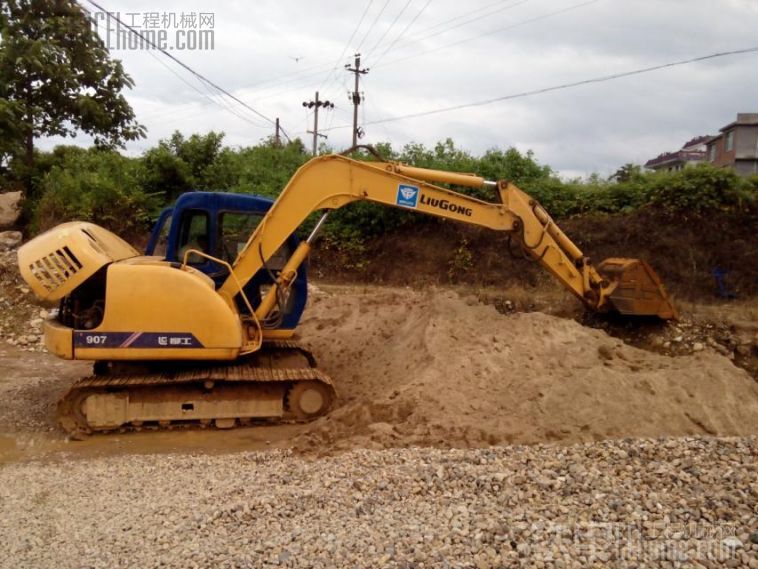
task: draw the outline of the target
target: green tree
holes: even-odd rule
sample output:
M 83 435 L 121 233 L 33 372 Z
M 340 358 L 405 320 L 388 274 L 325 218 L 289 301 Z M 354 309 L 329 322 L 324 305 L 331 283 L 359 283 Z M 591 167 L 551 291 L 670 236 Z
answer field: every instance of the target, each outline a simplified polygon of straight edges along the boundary
M 223 147 L 224 133 L 210 132 L 204 135 L 194 134 L 187 138 L 176 130 L 169 139 L 161 140 L 157 146 L 147 151 L 144 156 L 146 171 L 145 188 L 152 193 L 162 193 L 167 201 L 172 201 L 182 193 L 194 190 L 227 190 L 237 183 L 239 176 L 235 150 Z
M 507 179 L 521 186 L 549 178 L 553 173 L 549 166 L 539 164 L 534 157 L 534 153 L 530 150 L 523 154 L 515 148 L 511 147 L 504 151 L 499 149 L 489 149 L 479 160 L 477 173 L 487 178 L 495 180 L 502 179 Z
M 0 150 L 7 161 L 10 156 L 23 156 L 25 168 L 22 169 L 27 191 L 31 190 L 31 173 L 34 161 L 34 140 L 43 136 L 73 136 L 80 131 L 93 136 L 96 145 L 111 148 L 144 136 L 145 128 L 136 122 L 134 113 L 121 91 L 134 85 L 119 61 L 112 59 L 102 41 L 93 30 L 90 20 L 75 0 L 4 0 L 0 5 L 0 141 Z
M 642 174 L 641 167 L 632 163 L 627 163 L 616 170 L 617 171 L 608 178 L 612 181 L 614 180 L 621 183 L 630 181 L 641 178 Z

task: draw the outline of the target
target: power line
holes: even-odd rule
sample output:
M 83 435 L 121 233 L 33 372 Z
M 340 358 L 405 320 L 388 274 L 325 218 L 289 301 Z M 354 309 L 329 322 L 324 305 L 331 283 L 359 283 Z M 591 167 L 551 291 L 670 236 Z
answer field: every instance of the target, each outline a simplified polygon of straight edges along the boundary
M 260 128 L 266 128 L 266 125 L 259 122 L 255 122 L 243 114 L 244 109 L 236 108 L 222 96 L 212 90 L 206 83 L 200 82 L 200 83 L 208 93 L 212 101 L 217 102 L 212 98 L 217 96 L 219 103 L 227 110 L 239 118 L 245 120 L 249 123 Z
M 374 1 L 375 0 L 369 0 L 369 1 L 350 37 L 347 41 L 340 55 L 337 59 L 327 76 L 319 87 L 319 91 L 332 76 L 342 62 L 346 52 L 363 22 L 365 17 Z
M 333 63 L 323 62 L 298 71 L 271 78 L 244 86 L 243 89 L 260 87 L 264 92 L 285 85 L 302 81 L 306 79 L 320 74 L 325 71 L 330 71 L 328 78 L 336 70 Z M 428 0 L 412 20 L 393 42 L 391 46 L 384 51 L 379 60 L 396 44 L 426 9 L 432 0 Z M 498 0 L 498 2 L 476 9 L 442 22 L 426 29 L 422 33 L 488 8 L 495 4 L 500 4 L 504 0 Z M 262 97 L 257 97 L 256 100 L 262 100 L 292 91 L 288 88 Z M 341 61 L 351 42 L 358 30 L 358 26 L 343 50 L 339 60 Z M 370 0 L 360 20 L 359 26 L 364 19 L 374 0 Z M 417 42 L 413 40 L 405 43 L 408 45 Z M 323 87 L 325 81 L 319 87 L 320 91 Z M 365 36 L 361 43 L 366 40 Z
M 400 11 L 395 17 L 389 26 L 385 30 L 379 39 L 369 51 L 369 54 L 373 53 L 375 49 L 379 46 L 395 25 L 402 15 L 407 9 L 413 0 L 407 0 L 407 1 Z M 339 76 L 335 76 L 327 85 L 326 89 L 331 89 L 331 85 L 338 81 Z M 427 0 L 427 1 L 423 8 L 411 21 L 411 25 L 431 1 L 432 0 Z M 408 29 L 409 25 L 406 26 L 401 34 Z
M 483 9 L 476 10 L 470 14 L 466 14 L 448 20 L 421 32 L 423 34 L 436 28 L 443 24 L 449 23 L 464 17 L 468 18 L 463 21 L 436 31 L 430 34 L 405 42 L 404 46 L 412 45 L 448 32 L 460 27 L 494 15 L 501 12 L 514 8 L 531 0 L 519 0 L 474 17 L 470 17 L 475 13 Z M 501 4 L 501 1 L 496 4 Z
M 703 56 L 656 65 L 624 72 L 607 75 L 513 94 L 501 96 L 474 102 L 445 107 L 378 120 L 367 122 L 366 125 L 378 124 L 432 115 L 467 108 L 487 105 L 497 102 L 515 99 L 562 90 L 584 85 L 605 82 L 617 79 L 651 72 L 659 70 L 730 56 L 758 52 L 758 46 L 743 49 L 714 53 Z M 333 129 L 348 128 L 352 125 L 339 125 L 331 128 Z
M 262 96 L 254 97 L 254 101 L 261 101 L 283 95 L 291 92 L 297 89 L 301 89 L 313 84 L 310 80 L 306 80 L 304 83 L 269 93 Z M 329 67 L 322 68 L 320 71 L 313 72 L 298 78 L 295 78 L 280 84 L 281 85 L 289 83 L 297 83 L 314 76 L 321 75 L 324 71 L 333 69 L 333 64 L 330 64 Z M 334 80 L 334 78 L 329 83 L 326 88 L 329 89 Z M 338 73 L 333 77 L 339 77 Z
M 292 142 L 292 141 L 291 137 L 287 134 L 286 130 L 279 123 L 279 129 L 284 136 L 287 140 L 288 142 Z
M 381 67 L 417 57 L 452 46 L 472 41 L 481 37 L 504 31 L 562 14 L 600 1 L 601 0 L 590 0 L 519 22 L 452 43 L 439 46 L 418 53 L 405 56 L 380 65 Z M 513 8 L 530 0 L 517 0 L 495 10 L 471 19 L 471 14 L 485 10 L 501 3 L 499 2 L 487 5 L 472 12 L 454 17 L 426 29 L 427 32 L 454 21 L 469 17 L 466 21 L 458 23 L 451 27 L 443 29 L 423 38 L 404 43 L 406 46 L 442 33 L 454 27 L 459 27 L 500 11 Z M 290 89 L 282 90 L 256 99 L 261 100 L 281 95 L 290 91 Z M 332 81 L 326 87 L 327 93 L 332 94 L 331 87 Z M 381 54 L 380 59 L 390 50 L 391 46 Z M 375 18 L 373 27 L 381 14 L 381 10 L 379 15 Z M 371 33 L 370 28 L 363 40 Z M 429 2 L 422 9 L 422 12 L 426 7 Z M 386 3 L 382 10 L 386 7 Z
M 400 33 L 380 55 L 376 60 L 376 64 L 388 53 L 407 32 L 428 7 L 432 0 L 427 0 L 426 2 Z
M 272 77 L 244 86 L 245 89 L 249 88 L 258 87 L 271 83 L 272 85 L 265 87 L 260 87 L 264 89 L 270 89 L 279 85 L 298 80 L 297 76 L 316 70 L 316 73 L 319 73 L 330 65 L 325 61 L 295 71 L 274 77 Z M 283 79 L 293 77 L 287 81 L 282 81 Z
M 341 76 L 339 73 L 335 74 L 334 73 L 343 59 L 346 52 L 357 32 L 374 0 L 371 0 L 361 16 L 360 20 L 353 33 L 343 49 L 339 59 L 319 87 L 319 90 L 324 89 L 329 93 L 333 93 L 332 85 L 338 82 Z M 334 113 L 332 113 L 331 117 L 333 120 Z
M 590 0 L 585 2 L 539 16 L 462 40 L 453 43 L 435 47 L 425 51 L 396 59 L 387 63 L 379 65 L 378 62 L 389 50 L 385 50 L 375 64 L 381 67 L 414 58 L 425 54 L 431 52 L 474 40 L 484 36 L 514 28 L 554 16 L 600 1 L 601 0 Z M 513 8 L 530 0 L 518 0 L 516 1 L 480 16 L 466 20 L 451 27 L 440 30 L 419 40 L 412 40 L 404 45 L 409 45 L 448 31 L 451 29 L 465 25 L 484 17 L 489 16 L 497 12 Z M 448 23 L 472 15 L 470 14 L 463 14 L 440 23 L 427 29 L 427 31 L 439 27 Z M 474 13 L 501 3 L 497 2 L 473 11 Z
M 219 103 L 211 98 L 210 98 L 208 94 L 202 91 L 179 74 L 167 64 L 155 55 L 152 51 L 148 51 L 147 53 L 185 84 L 213 104 L 219 105 Z M 149 120 L 162 114 L 159 113 L 155 115 L 150 114 L 146 117 L 143 117 L 143 120 Z M 98 29 L 101 28 L 100 23 L 96 19 L 92 19 Z M 238 118 L 242 118 L 249 121 L 246 117 L 241 117 L 235 113 Z M 190 106 L 195 103 L 190 103 L 182 106 Z M 261 126 L 259 125 L 251 122 L 256 126 Z M 84 8 L 85 11 L 88 11 Z
M 319 75 L 325 71 L 335 70 L 334 63 L 322 62 L 297 71 L 270 78 L 243 86 L 241 89 L 249 89 L 254 88 L 266 91 L 285 85 L 302 81 L 308 78 Z M 429 31 L 439 26 L 483 10 L 492 6 L 491 4 L 465 13 L 426 29 L 424 32 Z M 380 58 L 384 56 L 397 42 L 406 33 L 410 26 L 427 8 L 432 0 L 428 0 L 411 23 L 408 25 L 393 43 L 383 54 Z M 290 92 L 290 88 L 259 98 L 255 100 L 261 100 L 276 96 L 282 93 Z M 370 0 L 365 11 L 367 12 L 374 0 Z M 346 50 L 344 50 L 339 60 L 341 61 Z M 413 43 L 417 40 L 405 43 L 407 45 Z M 499 0 L 496 4 L 500 3 L 504 0 Z
M 412 0 L 407 0 L 403 7 L 390 24 L 385 30 L 376 43 L 370 48 L 366 54 L 367 60 L 374 51 L 382 42 L 388 34 L 396 24 L 398 20 L 406 10 L 410 4 L 411 4 Z
M 343 113 L 348 116 L 350 115 L 346 111 L 336 105 L 333 112 L 329 114 L 329 121 L 325 130 L 329 130 L 333 123 L 337 113 Z M 346 77 L 343 75 L 338 76 L 341 80 L 342 85 L 338 85 L 339 88 L 349 95 L 350 88 L 347 84 Z
M 367 32 L 361 41 L 355 49 L 355 52 L 358 53 L 363 44 L 373 30 L 381 16 L 385 10 L 390 0 L 386 0 L 379 12 L 374 19 Z
M 460 19 L 469 17 L 476 13 L 481 12 L 502 4 L 508 0 L 495 0 L 497 1 L 485 5 L 475 9 L 469 10 L 463 13 L 433 25 L 421 31 L 421 33 L 425 33 L 450 23 Z
M 222 110 L 226 110 L 234 115 L 238 118 L 247 122 L 252 125 L 260 128 L 262 125 L 239 113 L 229 105 L 222 98 L 220 102 L 213 99 L 214 93 L 209 91 L 203 82 L 202 84 L 208 92 L 202 92 L 199 88 L 188 81 L 152 52 L 148 50 L 147 53 L 154 59 L 180 80 L 203 97 L 212 103 L 219 106 Z M 167 114 L 163 112 L 142 116 L 142 120 L 148 122 L 152 121 L 152 119 L 160 117 L 166 120 Z M 196 103 L 190 103 L 186 105 L 182 105 L 183 108 L 170 111 L 167 115 L 173 115 L 184 111 L 184 107 L 191 106 Z M 99 30 L 101 26 L 97 19 L 92 19 Z
M 379 105 L 375 104 L 372 99 L 371 104 L 371 110 L 381 119 L 385 118 L 379 107 Z M 383 131 L 388 143 L 391 139 L 391 138 L 388 130 L 384 124 L 381 124 L 381 128 Z M 369 105 L 365 102 L 368 100 L 364 97 L 364 124 L 365 122 L 365 113 L 367 112 L 367 108 L 365 108 Z M 368 82 L 366 76 L 364 76 L 363 82 L 365 87 L 368 91 L 369 87 Z
M 93 0 L 85 0 L 90 4 L 94 6 L 98 9 L 114 18 L 118 23 L 126 28 L 139 37 L 149 45 L 156 49 L 188 71 L 196 77 L 233 100 L 258 116 L 269 122 L 270 124 L 275 125 L 275 121 L 255 109 L 215 83 L 202 75 L 181 61 L 166 50 L 160 47 L 147 37 L 131 26 L 123 22 L 114 14 L 108 11 Z M 283 133 L 287 136 L 282 129 Z
M 502 6 L 505 0 L 498 0 L 498 1 L 445 20 L 420 31 L 417 35 L 422 36 L 408 39 L 400 44 L 400 48 L 404 48 L 411 45 L 416 44 L 428 39 L 447 32 L 451 30 L 474 22 L 502 11 L 508 10 L 529 1 L 530 0 L 522 0 Z M 379 60 L 399 41 L 406 31 L 405 29 L 402 34 L 396 38 L 392 45 L 374 62 L 374 65 L 378 64 Z M 462 18 L 467 18 L 464 21 L 451 26 L 443 27 Z M 483 14 L 473 17 L 476 14 L 485 10 L 491 10 Z M 493 10 L 490 9 L 494 6 L 501 6 Z M 427 35 L 423 35 L 434 30 L 438 30 Z
M 437 51 L 470 42 L 483 37 L 508 30 L 575 10 L 602 1 L 600 0 L 590 0 L 572 5 L 565 8 L 544 14 L 512 24 L 457 41 L 428 49 L 411 55 L 398 58 L 380 65 L 385 66 L 390 65 Z M 509 7 L 514 7 L 529 0 L 522 0 L 518 3 Z
M 539 16 L 520 22 L 468 38 L 453 43 L 435 47 L 425 51 L 396 59 L 387 63 L 379 65 L 381 67 L 414 58 L 425 54 L 431 52 L 474 40 L 484 36 L 514 28 L 554 16 L 600 1 L 601 0 L 591 0 Z M 517 1 L 475 18 L 471 18 L 448 28 L 443 29 L 419 40 L 414 40 L 404 45 L 409 45 L 448 31 L 451 29 L 465 25 L 482 18 L 504 10 L 511 9 L 530 0 L 517 0 Z M 428 30 L 437 28 L 443 25 L 470 15 L 471 14 L 463 14 L 426 29 Z M 471 13 L 475 13 L 484 9 L 491 8 L 494 4 L 490 4 Z M 385 50 L 380 59 L 389 51 Z
M 301 76 L 293 78 L 273 84 L 265 88 L 261 89 L 262 93 L 290 84 L 296 84 L 305 81 L 305 83 L 282 89 L 260 96 L 254 97 L 255 102 L 271 98 L 307 86 L 312 83 L 310 78 L 322 75 L 324 71 L 328 71 L 333 69 L 334 62 L 329 64 L 320 66 L 317 71 L 306 73 Z M 251 87 L 242 87 L 242 89 L 247 89 Z
M 300 81 L 306 77 L 318 75 L 330 69 L 335 64 L 324 61 L 322 63 L 316 64 L 299 70 L 294 72 L 288 73 L 243 86 L 239 89 L 254 89 L 264 91 L 274 89 L 282 85 Z
M 445 29 L 436 31 L 433 34 L 401 43 L 401 47 L 406 47 L 448 31 L 453 28 L 468 24 L 480 19 L 501 11 L 512 8 L 530 0 L 521 0 L 513 4 L 513 3 L 482 15 L 474 18 L 470 18 L 464 22 L 455 25 Z M 501 4 L 503 0 L 499 1 L 449 19 L 434 25 L 420 32 L 422 34 L 454 21 L 469 17 L 473 14 L 492 7 L 492 6 Z M 401 33 L 392 43 L 377 59 L 375 65 L 389 53 L 408 30 L 410 27 L 427 8 L 431 1 L 427 0 L 426 3 Z M 318 75 L 329 67 L 321 67 L 321 69 L 313 72 L 268 86 L 263 90 L 268 90 L 275 87 L 303 81 L 310 77 Z M 279 96 L 291 92 L 295 88 L 287 88 L 255 98 L 256 102 Z M 319 90 L 330 90 L 331 86 L 334 82 L 334 77 L 328 83 L 325 81 L 320 84 Z M 422 52 L 395 60 L 391 62 L 402 61 L 425 54 L 427 52 Z M 359 45 L 362 45 L 365 40 L 371 32 L 370 28 Z M 311 82 L 307 81 L 296 88 L 307 86 Z M 332 66 L 329 75 L 330 77 L 334 70 Z M 371 27 L 375 25 L 378 15 Z M 497 31 L 502 31 L 510 28 L 508 27 Z M 443 47 L 437 47 L 432 50 L 441 49 Z M 317 66 L 309 69 L 319 69 Z
M 406 56 L 401 57 L 386 63 L 380 64 L 378 63 L 392 47 L 392 45 L 380 55 L 373 67 L 382 67 L 407 60 L 449 47 L 472 41 L 481 37 L 508 30 L 565 13 L 601 1 L 599 0 L 589 0 L 568 7 L 519 22 L 452 43 L 434 47 L 430 49 Z M 507 9 L 511 9 L 530 0 L 518 0 L 507 5 L 473 18 L 469 19 L 416 40 L 411 40 L 403 45 L 408 46 L 458 27 L 469 24 L 477 20 Z M 501 3 L 496 2 L 467 14 L 457 16 L 426 29 L 428 31 L 462 18 Z M 422 10 L 429 4 L 429 0 Z
M 236 117 L 258 128 L 266 128 L 266 126 L 253 120 L 228 104 L 225 99 L 219 97 L 219 100 L 213 99 L 219 95 L 213 92 L 203 83 L 200 84 L 205 87 L 207 92 L 202 91 L 179 74 L 167 64 L 150 51 L 147 51 L 153 58 L 184 83 L 194 90 L 211 103 L 232 114 Z M 146 115 L 141 115 L 141 120 L 155 123 L 154 119 L 160 118 L 159 124 L 168 120 L 172 117 L 185 112 L 184 111 L 197 103 L 191 102 L 182 105 L 167 112 L 161 111 L 150 113 Z
M 261 97 L 255 97 L 256 102 L 281 95 L 306 86 L 311 83 L 307 79 L 317 76 L 325 71 L 329 71 L 327 78 L 319 86 L 319 90 L 323 89 L 325 84 L 336 70 L 335 63 L 324 62 L 316 64 L 294 72 L 271 78 L 244 86 L 240 89 L 248 89 L 255 88 L 256 90 L 269 91 L 281 86 L 305 81 L 301 85 L 267 94 Z M 432 0 L 427 0 L 426 4 L 419 11 L 414 18 L 383 53 L 377 58 L 377 62 L 389 53 L 426 9 Z M 504 0 L 499 1 L 465 13 L 425 29 L 421 33 L 429 31 L 451 22 L 471 15 L 500 3 Z M 401 46 L 411 45 L 421 40 L 414 39 L 401 44 Z M 365 11 L 366 13 L 374 0 L 370 0 Z M 333 78 L 327 85 L 327 89 L 334 82 Z M 345 50 L 344 48 L 340 60 L 344 57 Z M 488 12 L 487 16 L 492 14 Z

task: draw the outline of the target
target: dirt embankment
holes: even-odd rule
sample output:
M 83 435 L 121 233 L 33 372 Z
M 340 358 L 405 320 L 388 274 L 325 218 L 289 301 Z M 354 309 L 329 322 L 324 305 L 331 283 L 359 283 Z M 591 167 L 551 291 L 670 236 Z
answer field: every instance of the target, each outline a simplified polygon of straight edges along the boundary
M 310 424 L 248 429 L 178 433 L 149 446 L 150 452 L 160 452 L 161 443 L 172 449 L 237 450 L 247 445 L 292 446 L 305 453 L 328 453 L 346 449 L 420 446 L 479 447 L 508 443 L 569 442 L 636 437 L 696 435 L 748 435 L 758 433 L 758 382 L 709 344 L 694 353 L 671 356 L 635 348 L 601 330 L 584 326 L 573 320 L 536 312 L 503 314 L 473 296 L 463 297 L 449 289 L 416 290 L 327 286 L 311 291 L 309 308 L 300 330 L 301 341 L 316 354 L 321 368 L 335 379 L 339 397 L 331 414 Z M 28 442 L 35 439 L 37 450 L 44 441 L 54 451 L 65 436 L 55 428 L 55 402 L 75 379 L 90 372 L 86 362 L 63 362 L 46 354 L 24 353 L 9 345 L 0 352 L 1 379 L 0 431 L 16 441 L 16 454 L 29 455 Z M 92 438 L 92 452 L 99 452 L 116 440 L 130 453 L 153 433 L 137 433 L 129 436 L 107 435 Z
M 758 347 L 758 328 L 743 327 L 739 331 L 706 323 L 696 326 L 687 321 L 663 326 L 651 336 L 621 327 L 602 329 L 550 314 L 519 311 L 513 302 L 479 292 L 462 296 L 450 289 L 422 287 L 418 289 L 325 286 L 313 291 L 299 334 L 316 355 L 323 369 L 335 379 L 340 397 L 333 412 L 325 418 L 287 433 L 301 450 L 329 450 L 377 446 L 432 445 L 450 447 L 478 447 L 511 442 L 580 441 L 636 436 L 693 435 L 741 435 L 758 433 L 758 383 L 734 362 L 749 369 Z M 5 375 L 0 379 L 3 402 L 0 406 L 0 432 L 47 432 L 54 427 L 55 400 L 87 365 L 64 362 L 29 352 L 41 351 L 39 328 L 45 311 L 35 304 L 17 272 L 15 253 L 0 256 L 0 337 L 9 352 L 0 358 Z M 387 271 L 414 267 L 413 247 L 408 258 Z M 533 292 L 513 286 L 514 297 L 531 298 Z M 573 299 L 565 295 L 571 306 L 579 307 Z M 651 349 L 634 348 L 630 343 Z
M 669 290 L 680 299 L 713 302 L 719 299 L 714 271 L 719 269 L 727 274 L 723 278 L 725 290 L 742 300 L 758 298 L 758 216 L 754 214 L 727 215 L 719 214 L 691 219 L 685 216 L 673 217 L 655 211 L 644 210 L 624 215 L 588 215 L 557 221 L 563 230 L 596 264 L 607 257 L 635 257 L 647 260 L 656 270 Z M 366 241 L 365 250 L 343 251 L 321 247 L 313 255 L 312 272 L 320 278 L 335 282 L 347 281 L 391 285 L 461 284 L 483 286 L 528 288 L 534 291 L 556 291 L 559 287 L 548 273 L 536 264 L 509 255 L 506 237 L 495 232 L 454 223 L 431 220 Z
M 758 382 L 710 347 L 689 356 L 669 357 L 632 347 L 600 330 L 585 327 L 575 321 L 539 313 L 501 314 L 492 307 L 445 290 L 393 290 L 339 291 L 311 295 L 311 306 L 302 327 L 303 340 L 318 356 L 321 367 L 336 379 L 340 397 L 339 408 L 309 426 L 297 445 L 303 449 L 428 445 L 461 447 L 548 441 L 584 441 L 610 438 L 705 434 L 736 435 L 758 433 Z

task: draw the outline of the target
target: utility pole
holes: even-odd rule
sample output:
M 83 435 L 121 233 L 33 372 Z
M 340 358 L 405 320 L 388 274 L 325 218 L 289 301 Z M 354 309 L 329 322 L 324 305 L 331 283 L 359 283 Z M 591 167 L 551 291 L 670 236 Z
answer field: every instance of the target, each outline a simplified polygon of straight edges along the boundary
M 329 101 L 320 101 L 318 91 L 315 92 L 315 100 L 301 103 L 305 107 L 314 109 L 314 127 L 312 131 L 306 131 L 313 134 L 313 145 L 312 152 L 314 156 L 317 154 L 318 138 L 320 136 L 327 139 L 326 135 L 318 133 L 318 115 L 320 107 L 329 108 L 334 108 L 334 104 Z
M 352 69 L 349 64 L 345 64 L 345 69 L 350 72 L 355 74 L 355 85 L 354 90 L 351 95 L 352 102 L 354 106 L 353 121 L 353 130 L 352 145 L 354 148 L 357 144 L 358 138 L 363 135 L 361 132 L 359 137 L 358 120 L 358 106 L 360 105 L 362 98 L 359 89 L 359 78 L 361 74 L 367 74 L 370 68 L 360 69 L 360 54 L 355 54 L 354 66 Z
M 280 129 L 279 117 L 276 117 L 275 122 L 275 136 L 274 143 L 276 147 L 277 147 L 281 146 Z

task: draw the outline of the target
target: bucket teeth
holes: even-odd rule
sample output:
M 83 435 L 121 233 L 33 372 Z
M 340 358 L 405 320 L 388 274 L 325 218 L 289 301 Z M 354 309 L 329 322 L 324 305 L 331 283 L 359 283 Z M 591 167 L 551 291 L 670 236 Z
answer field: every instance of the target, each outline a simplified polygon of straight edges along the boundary
M 619 258 L 609 258 L 598 265 L 597 269 L 599 273 L 611 283 L 610 293 L 607 297 L 611 309 L 615 310 L 624 315 L 639 316 L 655 316 L 665 320 L 678 318 L 678 312 L 656 272 L 644 261 L 639 259 Z

